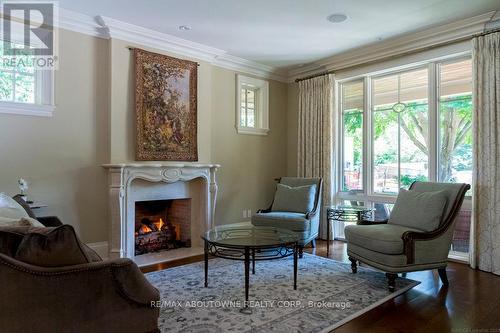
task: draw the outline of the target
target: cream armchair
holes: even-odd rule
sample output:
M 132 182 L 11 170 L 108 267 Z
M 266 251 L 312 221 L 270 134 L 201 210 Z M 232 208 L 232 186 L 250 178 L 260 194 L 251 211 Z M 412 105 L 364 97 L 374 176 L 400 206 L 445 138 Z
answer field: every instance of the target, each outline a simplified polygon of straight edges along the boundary
M 288 211 L 284 211 L 276 208 L 276 196 L 268 209 L 262 209 L 252 216 L 252 224 L 258 226 L 269 226 L 288 229 L 296 232 L 299 236 L 299 256 L 302 257 L 303 251 L 303 247 L 309 243 L 315 248 L 315 240 L 318 236 L 319 228 L 321 204 L 322 184 L 323 182 L 321 178 L 307 178 L 283 177 L 279 179 L 279 183 L 290 187 L 295 188 L 304 186 L 315 185 L 315 190 L 312 196 L 298 201 L 302 202 L 294 202 L 294 199 L 290 198 L 289 205 L 293 207 Z M 305 205 L 312 208 L 308 211 L 302 211 L 294 208 Z
M 410 191 L 423 192 L 431 192 L 442 191 L 446 199 L 446 203 L 442 209 L 441 217 L 438 227 L 432 230 L 423 230 L 419 216 L 409 216 L 404 225 L 393 224 L 390 220 L 378 222 L 362 221 L 356 225 L 346 226 L 345 231 L 347 242 L 347 250 L 353 274 L 357 272 L 357 261 L 362 262 L 386 272 L 390 292 L 394 290 L 397 273 L 403 273 L 413 271 L 437 269 L 441 280 L 444 285 L 449 284 L 446 273 L 447 259 L 451 244 L 456 216 L 460 210 L 466 192 L 470 189 L 470 185 L 466 184 L 436 183 L 428 182 L 414 182 L 410 187 Z

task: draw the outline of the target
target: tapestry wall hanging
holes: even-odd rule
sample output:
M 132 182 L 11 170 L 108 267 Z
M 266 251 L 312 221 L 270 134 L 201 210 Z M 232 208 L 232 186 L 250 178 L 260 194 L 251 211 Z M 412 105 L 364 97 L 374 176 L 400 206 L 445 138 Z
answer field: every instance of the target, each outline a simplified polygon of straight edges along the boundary
M 197 63 L 150 52 L 139 49 L 134 49 L 135 65 L 135 96 L 136 118 L 136 160 L 193 161 L 198 161 L 197 148 Z

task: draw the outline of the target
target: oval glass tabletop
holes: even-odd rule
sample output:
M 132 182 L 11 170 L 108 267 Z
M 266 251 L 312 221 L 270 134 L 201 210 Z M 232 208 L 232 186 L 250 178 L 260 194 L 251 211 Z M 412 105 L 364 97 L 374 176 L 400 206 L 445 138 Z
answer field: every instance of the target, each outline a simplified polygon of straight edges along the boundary
M 283 246 L 297 242 L 299 238 L 295 232 L 285 229 L 271 227 L 249 226 L 235 226 L 227 225 L 217 227 L 210 230 L 205 233 L 202 238 L 210 243 L 224 247 L 239 248 L 249 247 L 254 248 L 265 248 L 275 246 Z

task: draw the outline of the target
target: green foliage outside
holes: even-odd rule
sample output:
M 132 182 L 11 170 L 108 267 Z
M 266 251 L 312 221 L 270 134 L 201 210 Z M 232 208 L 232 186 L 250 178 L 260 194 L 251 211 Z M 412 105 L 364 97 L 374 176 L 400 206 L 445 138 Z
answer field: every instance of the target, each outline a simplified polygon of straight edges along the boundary
M 439 105 L 440 122 L 439 169 L 438 180 L 443 181 L 455 181 L 452 177 L 453 171 L 472 170 L 472 135 L 471 131 L 472 123 L 472 99 L 470 94 L 464 95 L 441 99 Z M 427 103 L 409 102 L 405 110 L 400 115 L 400 128 L 418 150 L 427 157 L 429 153 L 428 131 L 429 125 Z M 350 110 L 344 114 L 344 135 L 353 137 L 354 153 L 354 167 L 360 167 L 362 160 L 362 123 L 363 119 L 361 110 Z M 398 126 L 398 113 L 394 112 L 391 105 L 376 107 L 373 117 L 374 140 L 383 137 L 390 126 Z M 389 149 L 375 157 L 375 164 L 393 163 L 397 162 L 397 144 L 394 149 Z M 407 175 L 401 175 L 401 185 L 407 185 L 415 180 L 423 180 Z M 401 162 L 416 162 L 414 155 L 401 155 Z

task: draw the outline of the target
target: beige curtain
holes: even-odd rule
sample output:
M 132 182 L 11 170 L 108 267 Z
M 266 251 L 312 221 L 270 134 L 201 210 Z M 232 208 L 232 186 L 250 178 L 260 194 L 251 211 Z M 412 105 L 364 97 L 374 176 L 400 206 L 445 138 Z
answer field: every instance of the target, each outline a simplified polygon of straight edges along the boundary
M 321 214 L 320 221 L 320 238 L 326 239 L 326 218 L 325 207 L 330 205 L 332 200 L 332 161 L 333 113 L 333 89 L 334 81 L 332 75 L 325 75 L 305 80 L 299 82 L 299 102 L 298 143 L 298 177 L 322 177 L 324 182 Z
M 491 34 L 479 37 L 473 38 L 474 95 L 475 117 L 473 133 L 474 133 L 474 196 L 473 200 L 474 210 L 473 216 L 474 226 L 473 232 L 474 238 L 474 249 L 471 264 L 482 270 L 500 275 L 500 33 L 491 33 Z

